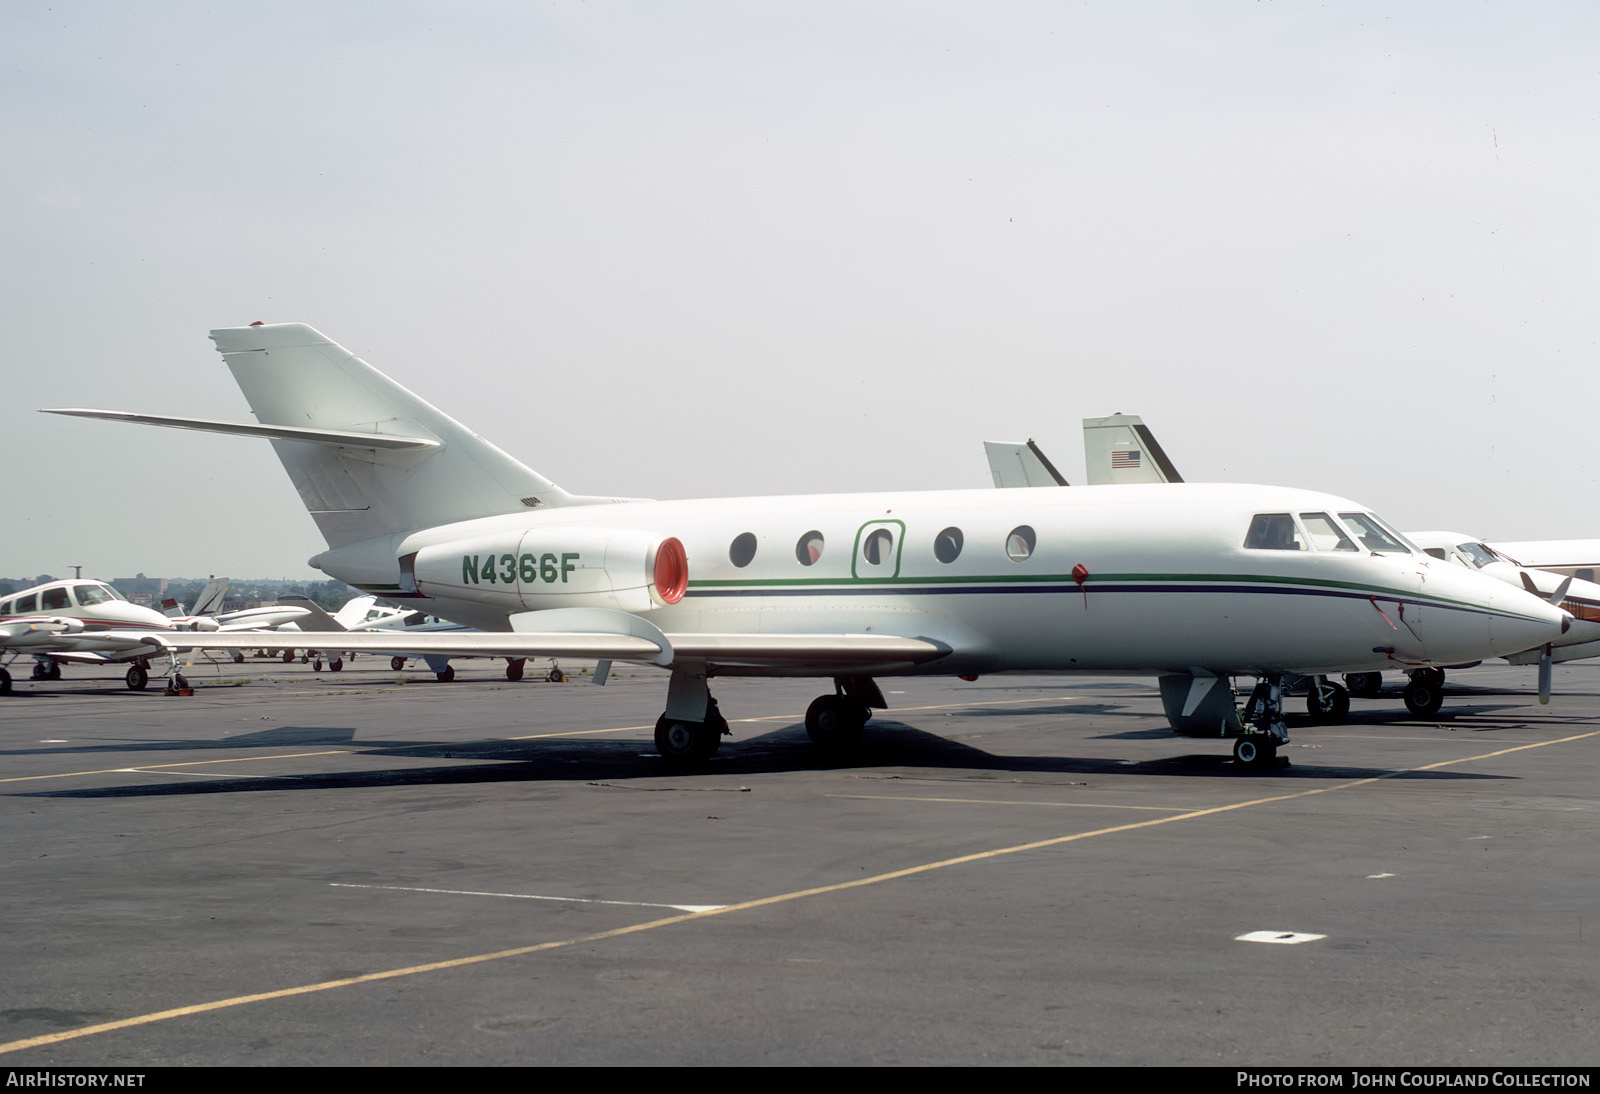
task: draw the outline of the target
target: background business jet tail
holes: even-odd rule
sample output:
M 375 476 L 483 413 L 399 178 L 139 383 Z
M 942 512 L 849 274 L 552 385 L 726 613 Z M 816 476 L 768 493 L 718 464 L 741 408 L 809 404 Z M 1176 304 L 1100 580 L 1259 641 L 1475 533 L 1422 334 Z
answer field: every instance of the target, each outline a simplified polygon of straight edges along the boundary
M 543 508 L 634 500 L 569 494 L 306 324 L 275 324 L 213 330 L 211 334 L 260 425 L 98 410 L 64 409 L 56 413 L 269 439 L 330 548 L 453 522 Z
M 1115 414 L 1107 417 L 1082 419 L 1087 477 L 1090 485 L 1183 482 L 1182 478 L 1150 431 L 1136 415 Z

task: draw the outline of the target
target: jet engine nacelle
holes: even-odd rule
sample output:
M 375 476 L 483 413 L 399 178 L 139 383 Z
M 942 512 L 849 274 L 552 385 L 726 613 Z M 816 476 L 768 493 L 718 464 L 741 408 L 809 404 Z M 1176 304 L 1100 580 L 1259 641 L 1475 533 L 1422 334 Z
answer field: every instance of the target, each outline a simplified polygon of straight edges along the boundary
M 686 551 L 678 538 L 630 529 L 557 527 L 495 533 L 423 547 L 409 560 L 417 591 L 424 596 L 475 601 L 516 611 L 566 607 L 605 607 L 635 614 L 680 601 L 688 584 Z M 401 567 L 404 574 L 408 559 L 402 555 Z

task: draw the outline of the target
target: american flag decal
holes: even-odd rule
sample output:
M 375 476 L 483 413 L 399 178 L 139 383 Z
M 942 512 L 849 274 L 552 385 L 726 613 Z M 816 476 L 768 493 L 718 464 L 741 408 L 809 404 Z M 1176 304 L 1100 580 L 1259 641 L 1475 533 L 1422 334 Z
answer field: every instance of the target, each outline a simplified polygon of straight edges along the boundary
M 1111 466 L 1112 470 L 1121 469 L 1139 469 L 1141 454 L 1139 450 L 1114 450 L 1111 454 Z

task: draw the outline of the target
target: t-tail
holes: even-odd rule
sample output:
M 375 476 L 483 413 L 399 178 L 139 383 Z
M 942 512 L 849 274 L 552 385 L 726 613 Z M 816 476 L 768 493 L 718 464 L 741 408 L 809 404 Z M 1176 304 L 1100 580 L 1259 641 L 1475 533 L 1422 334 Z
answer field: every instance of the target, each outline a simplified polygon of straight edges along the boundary
M 260 424 L 249 424 L 83 409 L 54 410 L 50 412 L 269 439 L 331 551 L 453 522 L 546 508 L 634 500 L 570 494 L 304 323 L 253 325 L 209 332 Z

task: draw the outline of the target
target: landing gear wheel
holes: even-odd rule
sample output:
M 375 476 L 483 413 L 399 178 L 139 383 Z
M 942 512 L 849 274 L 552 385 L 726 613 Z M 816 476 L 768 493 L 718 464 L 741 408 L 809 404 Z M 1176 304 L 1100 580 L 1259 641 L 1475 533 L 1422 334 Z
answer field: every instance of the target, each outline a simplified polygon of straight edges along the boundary
M 323 663 L 321 659 L 317 658 L 312 663 L 313 670 L 317 672 L 321 672 L 323 668 Z
M 1331 683 L 1320 686 L 1314 682 L 1307 693 L 1307 705 L 1308 713 L 1314 721 L 1321 723 L 1335 723 L 1343 721 L 1348 715 L 1350 706 L 1350 692 L 1340 685 Z
M 843 751 L 856 744 L 860 739 L 871 711 L 860 703 L 843 695 L 834 694 L 820 696 L 810 704 L 805 717 L 807 734 L 817 746 L 828 751 Z
M 1270 766 L 1276 761 L 1277 742 L 1268 737 L 1253 735 L 1236 739 L 1233 747 L 1234 759 L 1242 765 L 1253 768 L 1262 768 Z
M 128 689 L 136 691 L 144 691 L 148 683 L 148 671 L 143 665 L 135 664 L 129 668 L 125 676 L 125 682 Z
M 232 661 L 236 664 L 244 662 L 245 658 L 243 653 L 236 651 L 232 656 Z
M 1363 698 L 1377 697 L 1382 685 L 1382 674 L 1376 672 L 1346 674 L 1344 679 L 1350 695 Z
M 1436 715 L 1443 705 L 1443 694 L 1440 688 L 1414 679 L 1403 689 L 1403 699 L 1406 707 L 1413 716 L 1427 718 Z
M 344 666 L 343 660 L 339 658 L 335 658 L 329 662 L 329 668 L 331 672 L 340 672 Z
M 453 666 L 447 665 L 443 670 L 436 673 L 437 679 L 441 682 L 452 682 L 455 678 L 455 671 Z
M 0 668 L 0 695 L 9 695 L 12 691 L 12 678 L 7 670 Z
M 168 696 L 176 696 L 190 690 L 190 684 L 181 673 L 175 673 L 162 693 Z
M 43 663 L 36 661 L 32 668 L 30 679 L 36 681 L 40 681 L 48 679 L 47 671 Z
M 691 722 L 675 719 L 662 715 L 655 727 L 655 744 L 660 757 L 669 764 L 681 765 L 702 763 L 714 754 L 721 742 L 720 715 L 715 715 L 715 721 Z
M 547 682 L 557 683 L 564 682 L 566 678 L 562 670 L 557 666 L 552 666 L 546 676 Z
M 401 671 L 405 668 L 406 659 L 399 656 L 393 656 L 391 659 L 391 669 L 395 671 Z
M 505 673 L 506 678 L 511 681 L 521 680 L 525 674 L 526 658 L 508 658 Z
M 294 659 L 294 655 L 293 650 L 283 650 L 281 656 L 281 661 L 284 663 L 292 663 Z

